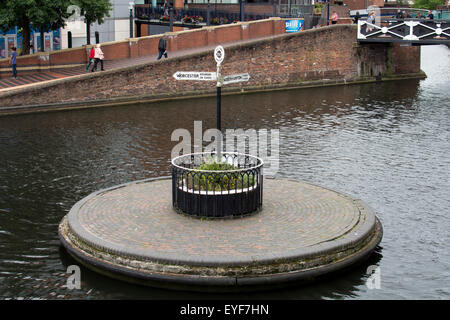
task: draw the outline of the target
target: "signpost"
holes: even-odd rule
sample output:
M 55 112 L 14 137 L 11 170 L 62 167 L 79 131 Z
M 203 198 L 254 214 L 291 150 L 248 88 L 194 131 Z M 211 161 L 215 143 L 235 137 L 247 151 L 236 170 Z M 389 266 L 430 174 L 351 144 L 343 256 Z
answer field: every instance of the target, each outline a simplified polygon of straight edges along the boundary
M 172 76 L 177 80 L 187 80 L 208 81 L 214 81 L 218 78 L 216 78 L 216 73 L 214 72 L 190 72 L 178 71 Z
M 177 80 L 186 80 L 209 81 L 217 81 L 217 129 L 221 132 L 221 89 L 222 85 L 226 84 L 242 82 L 250 80 L 250 75 L 247 73 L 229 75 L 222 77 L 221 74 L 221 65 L 223 61 L 225 56 L 225 52 L 223 47 L 219 45 L 215 48 L 214 53 L 214 57 L 217 64 L 217 72 L 192 72 L 178 71 L 173 74 L 173 77 Z M 221 140 L 219 138 L 217 152 L 220 157 L 221 151 Z
M 223 78 L 223 84 L 227 84 L 241 82 L 247 81 L 250 79 L 250 75 L 247 73 L 243 73 L 241 74 L 237 74 L 225 76 Z
M 221 73 L 220 74 L 221 68 L 221 63 L 223 62 L 225 55 L 224 48 L 220 45 L 215 48 L 214 55 L 215 60 L 217 64 L 217 131 L 218 129 L 221 133 L 221 88 L 222 84 Z M 218 146 L 219 151 L 219 155 L 221 150 L 221 146 Z

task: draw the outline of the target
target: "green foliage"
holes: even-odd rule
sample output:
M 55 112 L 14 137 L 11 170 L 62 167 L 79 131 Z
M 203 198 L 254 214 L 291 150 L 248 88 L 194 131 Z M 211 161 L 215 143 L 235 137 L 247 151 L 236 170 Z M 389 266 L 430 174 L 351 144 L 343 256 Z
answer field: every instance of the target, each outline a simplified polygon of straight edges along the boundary
M 182 21 L 185 23 L 198 23 L 203 21 L 203 18 L 200 16 L 187 16 L 183 17 Z
M 322 10 L 322 9 L 324 6 L 324 4 L 322 3 L 316 3 L 314 4 L 314 8 L 313 10 L 314 14 L 321 14 Z
M 208 163 L 204 163 L 197 168 L 199 170 L 215 171 L 232 170 L 237 170 L 238 168 L 230 164 L 222 162 L 206 162 Z
M 213 25 L 217 25 L 226 24 L 228 23 L 228 19 L 224 17 L 216 17 L 211 19 L 210 20 L 210 24 Z
M 253 186 L 255 182 L 254 175 L 244 174 L 240 172 L 219 172 L 215 174 L 204 173 L 200 171 L 194 171 L 194 173 L 187 176 L 187 186 L 189 189 L 205 191 L 214 191 L 218 192 L 223 191 L 247 188 Z M 228 163 L 216 162 L 207 162 L 209 163 L 204 163 L 195 169 L 209 171 L 226 171 L 237 170 L 238 168 Z
M 413 7 L 416 8 L 432 10 L 434 10 L 436 9 L 438 5 L 443 5 L 445 4 L 445 0 L 414 0 L 414 4 Z
M 22 45 L 22 54 L 29 54 L 30 30 L 31 27 L 45 31 L 55 30 L 64 26 L 65 20 L 69 15 L 67 12 L 67 8 L 70 4 L 70 0 L 0 0 L 0 29 L 4 32 L 17 26 L 18 27 L 23 38 Z
M 109 0 L 0 0 L 0 29 L 5 32 L 16 26 L 21 30 L 23 41 L 22 45 L 24 54 L 29 53 L 30 27 L 45 31 L 55 30 L 65 26 L 66 19 L 72 15 L 72 12 L 67 12 L 70 5 L 78 5 L 81 9 L 81 14 L 90 24 L 96 21 L 103 23 L 105 16 L 109 16 L 109 12 L 112 8 L 111 4 Z
M 81 11 L 81 15 L 85 17 L 85 22 L 88 23 L 98 22 L 99 24 L 103 23 L 105 18 L 110 16 L 109 12 L 112 10 L 112 6 L 109 0 L 72 0 L 72 3 L 80 7 Z
M 35 0 L 36 6 L 33 11 L 30 17 L 33 27 L 38 29 L 42 29 L 46 31 L 51 30 L 55 30 L 65 26 L 65 21 L 71 15 L 67 11 L 67 9 L 70 4 L 70 0 Z
M 30 24 L 34 27 L 39 29 L 44 28 L 44 31 L 55 30 L 65 25 L 65 20 L 71 14 L 67 13 L 67 9 L 71 2 L 70 0 L 2 0 L 0 3 L 0 28 L 4 31 L 8 30 L 16 26 L 23 29 L 27 29 L 26 24 Z

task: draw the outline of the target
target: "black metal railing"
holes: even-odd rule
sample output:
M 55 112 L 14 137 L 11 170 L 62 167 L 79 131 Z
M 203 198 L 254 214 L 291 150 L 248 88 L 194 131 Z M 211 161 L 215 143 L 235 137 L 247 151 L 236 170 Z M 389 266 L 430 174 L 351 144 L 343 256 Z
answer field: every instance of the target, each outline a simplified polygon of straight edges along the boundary
M 210 25 L 227 24 L 240 21 L 240 12 L 231 12 L 217 9 L 212 7 L 210 10 Z M 150 4 L 148 5 L 143 5 L 135 7 L 135 18 L 143 20 L 159 20 L 166 16 L 162 7 L 157 5 L 154 9 Z M 207 15 L 208 17 L 207 9 L 192 8 L 190 9 L 179 9 L 173 11 L 173 16 L 175 21 L 183 22 L 182 21 L 185 16 L 191 17 L 201 17 L 203 25 L 207 23 Z M 244 17 L 244 21 L 251 21 L 265 19 L 272 17 L 273 13 L 254 14 L 245 12 Z
M 231 153 L 223 153 L 219 156 L 214 153 L 194 153 L 177 157 L 172 160 L 172 197 L 174 209 L 179 213 L 200 217 L 220 218 L 227 217 L 241 217 L 258 211 L 262 208 L 263 196 L 263 159 L 247 154 Z

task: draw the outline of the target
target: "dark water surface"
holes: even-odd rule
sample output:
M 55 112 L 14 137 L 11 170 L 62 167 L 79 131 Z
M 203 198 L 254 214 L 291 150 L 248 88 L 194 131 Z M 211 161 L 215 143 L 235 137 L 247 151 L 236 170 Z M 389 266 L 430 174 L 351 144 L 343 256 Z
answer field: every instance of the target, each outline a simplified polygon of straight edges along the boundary
M 284 91 L 223 97 L 222 128 L 280 129 L 280 177 L 292 177 L 338 190 L 364 200 L 373 208 L 384 226 L 384 239 L 370 260 L 337 278 L 306 286 L 251 294 L 218 295 L 169 291 L 137 286 L 110 279 L 81 268 L 81 290 L 65 289 L 67 267 L 76 263 L 60 246 L 57 234 L 58 223 L 76 202 L 94 191 L 130 181 L 169 174 L 170 152 L 175 143 L 170 140 L 172 131 L 177 128 L 186 128 L 193 132 L 193 120 L 203 120 L 203 129 L 215 127 L 215 98 L 199 99 L 131 106 L 6 117 L 0 119 L 0 298 L 46 299 L 51 298 L 87 299 L 148 298 L 257 298 L 290 299 L 313 298 L 336 299 L 450 299 L 450 49 L 443 46 L 422 47 L 422 68 L 428 75 L 428 79 L 350 86 Z M 381 289 L 368 289 L 366 269 L 370 265 L 379 265 L 381 273 Z

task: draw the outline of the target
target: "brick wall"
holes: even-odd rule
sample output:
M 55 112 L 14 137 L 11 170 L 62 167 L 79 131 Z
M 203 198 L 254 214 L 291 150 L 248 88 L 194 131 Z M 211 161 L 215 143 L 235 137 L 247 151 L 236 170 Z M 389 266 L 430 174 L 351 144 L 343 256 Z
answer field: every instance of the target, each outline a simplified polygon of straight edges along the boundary
M 346 6 L 347 9 L 352 10 L 364 9 L 369 6 L 374 5 L 378 6 L 379 8 L 384 7 L 384 0 L 343 0 L 343 2 Z M 330 2 L 334 4 L 334 0 Z
M 348 25 L 336 25 L 292 34 L 286 34 L 242 44 L 226 47 L 226 56 L 222 70 L 223 75 L 247 72 L 252 76 L 249 82 L 227 85 L 224 89 L 245 87 L 254 90 L 263 89 L 269 87 L 300 86 L 317 81 L 320 85 L 324 81 L 357 81 L 386 75 L 420 73 L 420 47 L 402 47 L 395 45 L 357 45 L 355 41 L 356 37 L 356 26 Z M 215 92 L 215 82 L 178 81 L 171 76 L 177 71 L 216 71 L 216 66 L 212 49 L 198 54 L 161 60 L 144 65 L 92 74 L 86 74 L 67 79 L 63 79 L 56 83 L 40 85 L 34 88 L 24 88 L 11 92 L 0 93 L 1 106 L 20 106 L 79 101 L 90 101 L 130 97 L 173 97 L 188 94 L 210 93 Z
M 415 61 L 420 61 L 420 46 L 402 46 L 397 43 L 392 45 L 390 53 L 391 69 L 390 72 L 394 74 L 412 73 L 416 73 L 420 72 L 420 63 L 412 63 Z
M 284 21 L 278 17 L 270 19 L 208 27 L 197 29 L 175 32 L 169 34 L 168 50 L 171 51 L 187 49 L 200 46 L 213 45 L 217 43 L 225 43 L 245 39 L 250 39 L 284 33 Z M 68 66 L 76 66 L 87 62 L 91 45 L 85 46 L 81 47 L 17 57 L 17 66 L 20 74 L 24 74 L 41 70 L 48 70 L 55 66 L 65 65 Z M 102 49 L 105 54 L 105 60 L 115 60 L 135 57 L 157 53 L 157 44 L 162 35 L 153 35 L 112 42 L 102 43 Z M 9 63 L 9 59 L 0 59 L 0 77 L 12 77 L 11 68 Z M 31 68 L 35 70 L 28 70 Z

